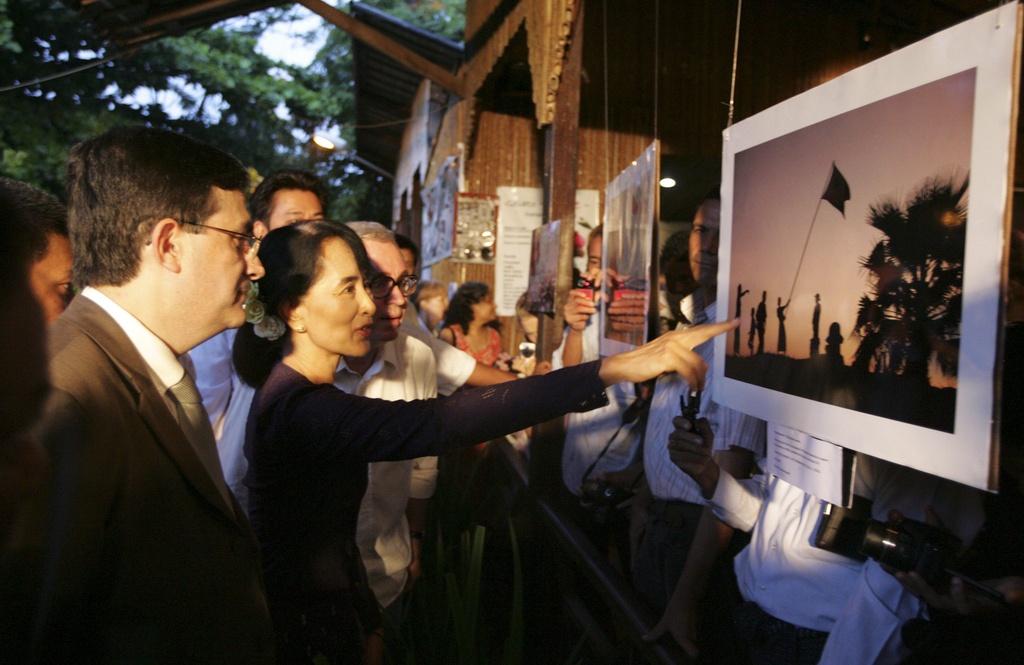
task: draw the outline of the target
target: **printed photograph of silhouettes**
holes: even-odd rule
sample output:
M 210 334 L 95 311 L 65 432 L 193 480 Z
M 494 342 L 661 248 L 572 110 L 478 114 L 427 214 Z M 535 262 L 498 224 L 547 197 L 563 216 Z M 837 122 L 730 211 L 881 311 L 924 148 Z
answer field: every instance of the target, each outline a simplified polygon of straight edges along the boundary
M 733 127 L 724 158 L 722 241 L 718 318 L 740 317 L 741 327 L 715 346 L 724 379 L 723 402 L 843 446 L 979 486 L 989 482 L 996 354 L 1009 170 L 1009 129 L 1015 82 L 1005 61 L 1000 61 L 1002 81 L 986 68 L 993 21 L 991 16 L 966 42 L 943 34 L 860 68 Z M 975 54 L 957 69 L 941 71 L 946 53 Z
M 961 319 L 963 265 L 968 215 L 968 185 L 976 71 L 972 69 L 835 117 L 749 149 L 735 155 L 731 276 L 733 309 L 743 321 L 726 356 L 726 376 L 806 398 L 947 432 L 954 428 Z M 944 140 L 929 140 L 938 130 Z
M 650 279 L 656 211 L 657 162 L 658 156 L 657 143 L 653 143 L 632 164 L 621 172 L 606 188 L 606 220 L 604 225 L 602 254 L 603 268 L 601 312 L 603 336 L 601 346 L 602 355 L 618 353 L 643 345 L 648 339 L 650 315 Z

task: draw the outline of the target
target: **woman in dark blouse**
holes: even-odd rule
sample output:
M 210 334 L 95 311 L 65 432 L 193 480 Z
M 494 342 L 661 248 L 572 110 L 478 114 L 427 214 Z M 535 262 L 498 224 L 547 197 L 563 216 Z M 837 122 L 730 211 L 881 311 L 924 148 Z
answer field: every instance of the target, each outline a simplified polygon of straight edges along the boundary
M 439 454 L 507 434 L 572 411 L 585 411 L 605 404 L 604 387 L 618 381 L 642 381 L 673 370 L 682 373 L 695 386 L 703 383 L 704 364 L 691 348 L 736 324 L 714 324 L 664 336 L 640 349 L 595 362 L 497 386 L 460 392 L 445 399 L 393 403 L 347 394 L 332 386 L 340 357 L 368 354 L 374 304 L 362 281 L 371 270 L 361 241 L 349 228 L 331 221 L 300 222 L 271 232 L 263 240 L 259 256 L 267 272 L 246 300 L 247 320 L 235 338 L 234 361 L 241 379 L 258 388 L 247 423 L 245 452 L 249 461 L 250 517 L 261 547 L 268 598 L 278 640 L 279 663 L 308 663 L 321 653 L 330 663 L 362 663 L 364 640 L 382 625 L 374 597 L 368 586 L 354 538 L 359 505 L 367 484 L 367 462 L 408 459 Z

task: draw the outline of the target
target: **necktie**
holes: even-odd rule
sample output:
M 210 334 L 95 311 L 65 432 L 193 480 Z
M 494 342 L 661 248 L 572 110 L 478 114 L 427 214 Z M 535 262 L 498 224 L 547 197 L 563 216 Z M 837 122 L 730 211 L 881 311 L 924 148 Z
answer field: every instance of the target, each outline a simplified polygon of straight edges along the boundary
M 232 506 L 230 494 L 225 482 L 209 417 L 202 403 L 201 396 L 190 374 L 186 371 L 180 381 L 168 389 L 177 404 L 179 424 L 228 506 Z

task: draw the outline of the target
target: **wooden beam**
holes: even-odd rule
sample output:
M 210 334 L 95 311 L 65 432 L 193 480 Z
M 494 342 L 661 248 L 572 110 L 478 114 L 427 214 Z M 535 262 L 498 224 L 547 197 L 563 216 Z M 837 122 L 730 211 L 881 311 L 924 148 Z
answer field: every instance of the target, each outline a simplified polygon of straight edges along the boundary
M 327 4 L 321 0 L 296 0 L 301 4 L 337 27 L 349 33 L 352 37 L 377 50 L 450 91 L 463 98 L 467 97 L 464 87 L 464 78 L 454 74 L 350 15 Z
M 575 205 L 577 184 L 580 106 L 584 17 L 584 2 L 576 4 L 569 44 L 565 52 L 559 85 L 556 93 L 554 118 L 552 124 L 545 128 L 544 179 L 545 223 L 560 219 L 558 273 L 556 281 L 556 314 L 554 318 L 540 316 L 538 357 L 549 360 L 553 351 L 561 342 L 563 320 L 561 306 L 571 288 L 575 230 Z M 534 443 L 531 447 L 530 464 L 530 487 L 546 496 L 554 496 L 563 490 L 561 465 L 564 431 L 562 418 L 534 427 Z
M 234 4 L 237 0 L 209 0 L 202 3 L 181 8 L 158 14 L 149 15 L 142 23 L 140 27 L 148 28 L 194 16 L 209 11 L 216 10 L 228 5 Z

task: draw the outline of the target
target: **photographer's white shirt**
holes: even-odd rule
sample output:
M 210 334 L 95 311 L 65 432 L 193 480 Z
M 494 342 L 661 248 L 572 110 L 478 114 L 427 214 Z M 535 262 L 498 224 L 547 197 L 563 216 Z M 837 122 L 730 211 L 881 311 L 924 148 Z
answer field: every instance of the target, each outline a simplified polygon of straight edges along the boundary
M 757 476 L 740 482 L 723 472 L 710 503 L 717 517 L 730 525 L 753 533 L 750 544 L 733 560 L 738 583 L 743 599 L 757 603 L 766 613 L 795 625 L 831 633 L 820 662 L 825 663 L 898 663 L 906 653 L 898 634 L 903 623 L 920 612 L 921 603 L 873 561 L 863 563 L 813 546 L 823 501 L 776 477 Z M 924 506 L 932 506 L 948 527 L 966 543 L 971 543 L 983 520 L 980 491 L 863 455 L 858 455 L 855 493 L 873 500 L 873 518 L 885 521 L 890 509 L 897 508 L 907 517 L 924 521 Z

